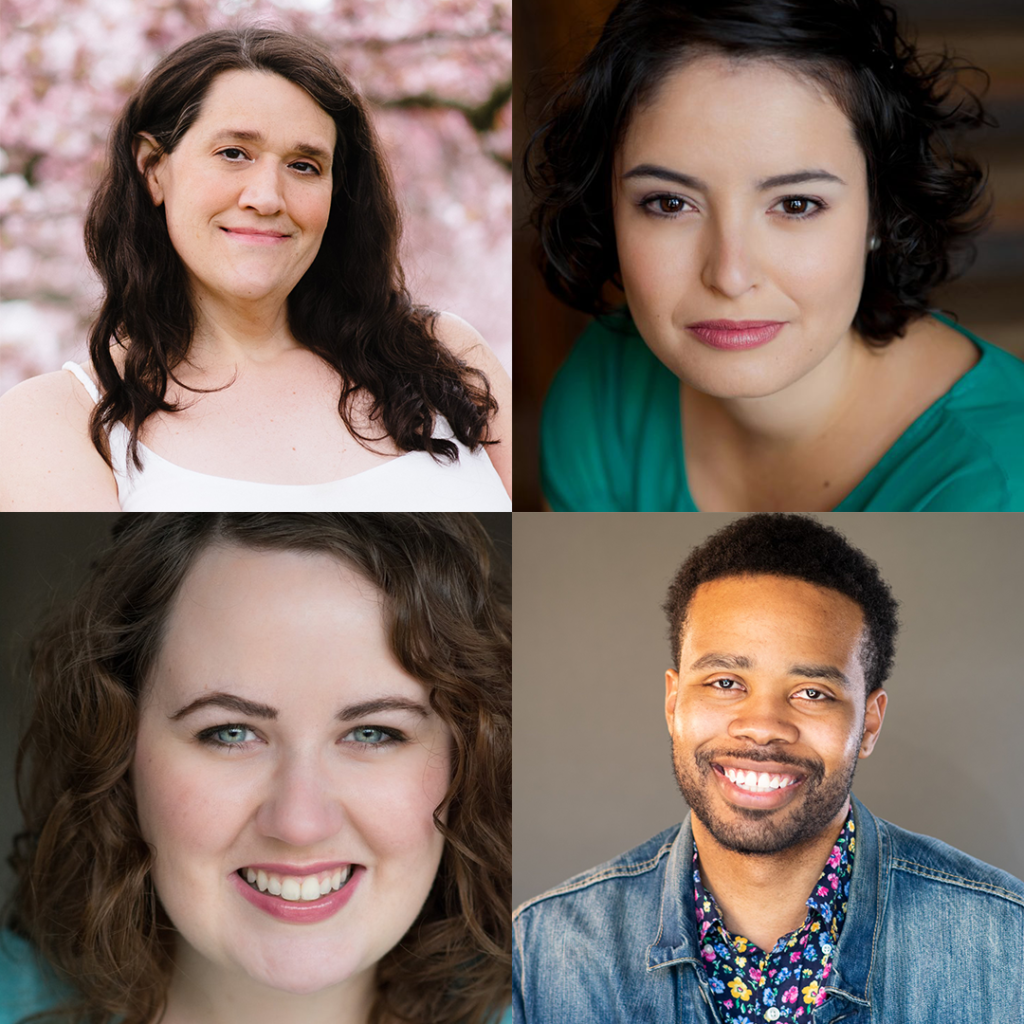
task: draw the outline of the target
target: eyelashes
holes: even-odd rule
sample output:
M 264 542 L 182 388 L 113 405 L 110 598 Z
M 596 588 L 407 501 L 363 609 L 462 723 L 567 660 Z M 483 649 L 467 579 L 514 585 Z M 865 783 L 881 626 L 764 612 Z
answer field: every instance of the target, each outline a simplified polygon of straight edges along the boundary
M 308 161 L 301 160 L 299 161 L 293 161 L 289 166 L 297 169 L 300 165 L 309 169 L 300 171 L 299 174 L 305 176 L 320 176 L 321 172 L 317 166 Z M 236 146 L 231 146 L 218 151 L 217 155 L 222 156 L 230 163 L 241 163 L 236 157 L 230 157 L 226 154 L 238 154 L 248 159 L 248 157 L 244 150 Z
M 683 205 L 693 206 L 689 200 L 675 194 L 660 193 L 643 197 L 637 205 L 650 216 L 663 219 L 675 219 L 684 214 Z M 794 195 L 781 198 L 775 205 L 803 203 L 814 207 L 797 214 L 791 213 L 782 213 L 783 218 L 794 221 L 808 220 L 827 209 L 828 205 L 821 200 L 801 195 Z
M 393 728 L 369 725 L 361 725 L 350 730 L 345 735 L 345 741 L 360 751 L 379 751 L 394 747 L 407 742 L 407 737 L 399 730 Z M 247 750 L 253 741 L 227 742 L 217 738 L 218 734 L 232 732 L 251 733 L 255 734 L 251 728 L 241 723 L 231 723 L 216 726 L 203 730 L 195 735 L 195 739 L 205 746 L 227 750 Z
M 708 688 L 712 690 L 725 693 L 742 692 L 742 685 L 737 679 L 730 677 L 718 677 L 704 684 Z M 824 690 L 816 686 L 806 686 L 799 689 L 795 693 L 804 694 L 815 694 L 814 698 L 809 696 L 805 698 L 811 703 L 822 704 L 835 701 L 834 697 Z

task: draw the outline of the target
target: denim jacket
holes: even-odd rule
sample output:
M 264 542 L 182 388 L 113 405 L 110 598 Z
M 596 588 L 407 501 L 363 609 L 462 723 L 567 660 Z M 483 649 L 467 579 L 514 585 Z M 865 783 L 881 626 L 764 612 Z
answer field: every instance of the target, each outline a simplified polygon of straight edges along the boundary
M 1024 882 L 932 838 L 908 832 L 874 816 L 853 797 L 857 844 L 846 919 L 826 991 L 830 996 L 805 1019 L 818 1024 L 1024 1024 Z M 633 850 L 522 905 L 514 914 L 514 1021 L 521 1024 L 722 1024 L 713 1006 L 699 947 L 690 870 L 694 843 L 688 819 Z

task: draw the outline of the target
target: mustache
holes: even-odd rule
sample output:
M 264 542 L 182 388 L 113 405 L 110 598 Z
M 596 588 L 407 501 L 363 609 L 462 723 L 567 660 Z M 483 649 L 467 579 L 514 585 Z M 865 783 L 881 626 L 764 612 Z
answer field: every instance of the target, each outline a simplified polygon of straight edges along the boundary
M 714 749 L 697 751 L 693 757 L 703 774 L 712 771 L 712 762 L 727 758 L 757 762 L 770 762 L 774 764 L 794 766 L 807 773 L 809 781 L 816 783 L 824 778 L 824 767 L 821 762 L 795 757 L 770 748 L 747 747 L 737 750 Z

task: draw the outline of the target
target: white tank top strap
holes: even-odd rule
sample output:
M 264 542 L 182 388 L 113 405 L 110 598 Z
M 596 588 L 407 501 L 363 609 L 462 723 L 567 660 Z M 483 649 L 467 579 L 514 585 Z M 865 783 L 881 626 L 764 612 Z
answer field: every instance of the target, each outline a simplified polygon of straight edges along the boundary
M 91 397 L 94 403 L 98 403 L 100 398 L 98 388 L 83 368 L 77 362 L 69 361 L 63 364 L 61 370 L 68 370 L 74 374 L 83 385 Z
M 131 471 L 135 469 L 133 464 L 129 469 L 127 454 L 127 449 L 130 435 L 123 423 L 117 422 L 107 428 L 107 433 L 112 465 L 122 507 L 131 489 Z M 62 364 L 62 369 L 72 372 L 85 388 L 95 403 L 100 397 L 98 388 L 80 364 L 69 361 Z

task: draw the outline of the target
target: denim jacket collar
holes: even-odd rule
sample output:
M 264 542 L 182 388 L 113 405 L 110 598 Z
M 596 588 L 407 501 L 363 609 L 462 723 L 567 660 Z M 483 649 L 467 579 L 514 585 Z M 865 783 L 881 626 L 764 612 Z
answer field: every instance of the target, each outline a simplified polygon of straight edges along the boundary
M 881 882 L 885 877 L 889 855 L 886 842 L 872 815 L 856 797 L 852 797 L 856 845 L 847 914 L 827 990 L 857 1005 L 869 1006 L 868 995 L 879 924 L 883 917 L 886 888 Z M 646 968 L 648 972 L 675 964 L 689 963 L 702 968 L 690 873 L 693 856 L 693 837 L 689 813 L 682 823 L 669 854 L 662 886 L 657 932 L 647 949 Z

